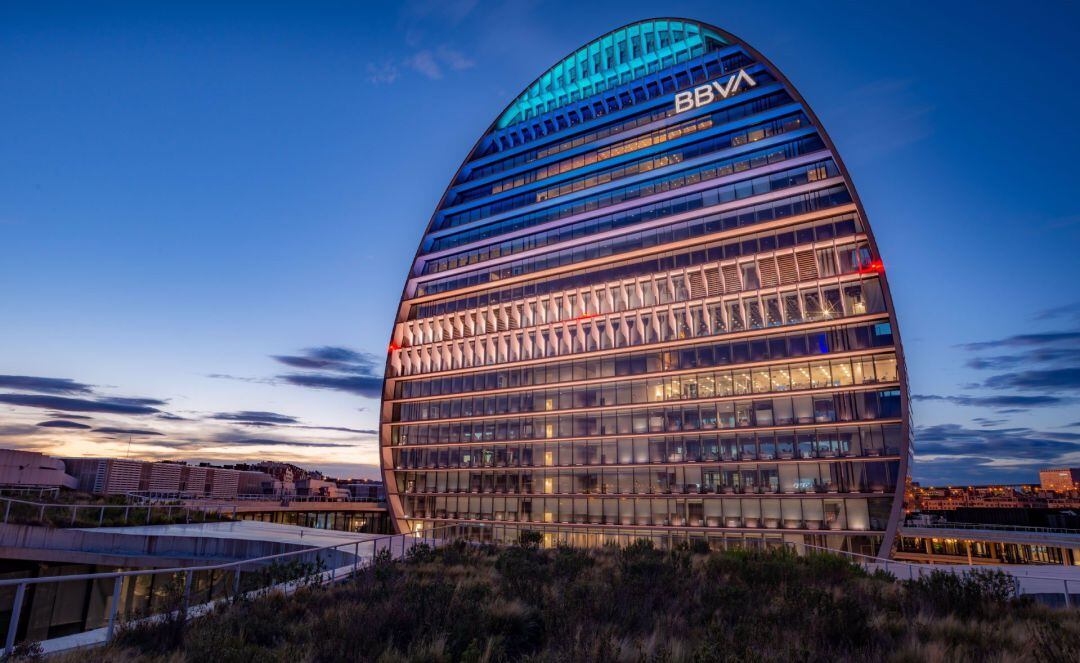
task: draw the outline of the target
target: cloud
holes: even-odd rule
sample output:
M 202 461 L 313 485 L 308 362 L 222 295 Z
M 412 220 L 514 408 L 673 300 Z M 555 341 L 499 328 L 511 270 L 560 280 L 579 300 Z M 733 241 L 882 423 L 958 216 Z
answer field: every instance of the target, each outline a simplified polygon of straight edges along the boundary
M 1005 390 L 1040 393 L 1044 395 L 1030 398 L 1056 398 L 1059 405 L 1074 400 L 1060 395 L 1080 391 L 1080 329 L 1062 330 L 1015 335 L 1000 339 L 967 344 L 961 347 L 973 352 L 988 350 L 1012 350 L 1003 354 L 974 357 L 967 361 L 968 366 L 977 370 L 1005 371 L 987 378 L 973 387 L 998 391 Z M 1072 305 L 1044 311 L 1041 315 L 1059 317 L 1072 309 Z
M 231 440 L 228 444 L 239 445 L 264 446 L 281 446 L 315 448 L 350 448 L 355 446 L 351 444 L 324 442 L 300 442 L 289 440 L 282 440 L 263 438 L 250 438 L 246 439 Z
M 300 426 L 290 426 L 290 428 L 296 428 L 312 430 L 320 430 L 353 433 L 367 435 L 378 435 L 378 431 L 373 429 L 356 429 L 344 427 L 322 426 L 312 426 L 302 425 Z
M 114 397 L 106 399 L 110 402 L 133 406 L 153 406 L 166 405 L 168 401 L 150 398 L 133 398 Z
M 1074 367 L 1040 370 L 1030 370 L 993 376 L 984 381 L 983 385 L 988 388 L 995 389 L 1013 389 L 1057 392 L 1066 391 L 1080 390 L 1080 365 Z
M 369 83 L 377 85 L 392 84 L 400 79 L 403 73 L 414 72 L 430 80 L 442 80 L 448 72 L 462 71 L 476 66 L 475 59 L 442 40 L 453 31 L 447 29 L 460 24 L 475 8 L 478 0 L 425 0 L 418 2 L 409 2 L 402 6 L 399 29 L 402 37 L 403 47 L 400 53 L 392 53 L 365 65 L 365 77 Z
M 276 376 L 278 381 L 300 387 L 341 391 L 375 399 L 381 398 L 382 388 L 382 374 L 378 367 L 379 359 L 374 355 L 337 346 L 320 346 L 306 349 L 296 355 L 278 355 L 272 356 L 276 361 L 292 368 L 307 369 L 305 373 L 289 373 Z
M 364 397 L 376 399 L 381 398 L 382 388 L 382 378 L 378 377 L 348 376 L 341 376 L 310 374 L 289 374 L 281 376 L 281 379 L 293 385 L 310 388 L 336 390 L 356 394 Z
M 63 420 L 48 420 L 36 424 L 36 426 L 44 428 L 58 428 L 84 430 L 92 428 L 91 426 L 73 421 Z
M 1000 482 L 1013 483 L 1033 481 L 1038 468 L 1053 465 L 1075 463 L 1080 453 L 1080 433 L 1068 433 L 1039 431 L 1024 427 L 983 429 L 972 429 L 956 424 L 940 424 L 931 426 L 917 427 L 915 431 L 915 450 L 916 460 L 913 471 L 917 480 L 938 483 L 983 483 Z
M 371 62 L 367 63 L 365 68 L 367 81 L 374 84 L 390 84 L 396 81 L 400 74 L 400 70 L 399 65 L 391 61 L 383 61 L 385 62 L 375 63 Z
M 445 70 L 461 71 L 474 67 L 476 62 L 460 51 L 444 46 L 440 46 L 434 49 L 423 49 L 418 51 L 404 60 L 405 65 L 432 80 L 439 80 L 443 78 Z
M 265 411 L 239 411 L 241 412 L 223 413 L 219 413 L 215 414 L 210 417 L 212 419 L 250 425 L 261 425 L 292 424 L 299 423 L 299 420 L 294 417 L 277 413 Z
M 274 360 L 294 368 L 311 369 L 319 369 L 361 374 L 373 374 L 378 361 L 374 355 L 338 346 L 321 346 L 304 349 L 300 355 L 273 355 Z
M 285 446 L 311 448 L 352 448 L 356 445 L 346 443 L 336 442 L 308 441 L 299 441 L 274 437 L 250 437 L 229 433 L 225 433 L 215 437 L 213 441 L 218 445 L 263 446 Z
M 1045 407 L 1056 406 L 1068 403 L 1071 400 L 1054 396 L 1042 395 L 1032 396 L 1020 395 L 972 396 L 964 395 L 950 396 L 931 394 L 917 394 L 910 397 L 916 401 L 940 401 L 947 402 L 962 406 L 998 408 L 1015 408 L 1019 411 L 1034 407 Z
M 0 375 L 0 388 L 22 391 L 63 394 L 88 394 L 92 392 L 92 386 L 66 378 L 55 378 L 15 375 Z
M 1010 370 L 1018 366 L 1040 363 L 1051 363 L 1060 364 L 1064 363 L 1080 365 L 1080 348 L 1069 348 L 1039 347 L 1021 353 L 1010 355 L 1001 355 L 986 357 L 976 357 L 968 360 L 967 366 L 979 370 Z
M 993 419 L 982 417 L 975 417 L 972 421 L 981 425 L 981 426 L 988 427 L 999 426 L 1009 422 L 1007 419 Z
M 471 68 L 475 66 L 476 62 L 460 51 L 446 46 L 441 46 L 436 49 L 436 57 L 453 71 L 463 71 Z
M 443 75 L 441 67 L 430 50 L 421 50 L 405 60 L 405 62 L 408 66 L 430 79 L 435 80 L 441 79 Z
M 222 379 L 238 381 L 256 384 L 266 384 L 273 385 L 277 384 L 274 380 L 265 378 L 258 378 L 242 376 L 237 376 L 229 374 L 215 373 L 205 374 L 205 377 L 216 379 Z
M 288 415 L 273 412 L 261 411 L 242 411 L 229 413 L 217 413 L 209 417 L 209 419 L 245 425 L 294 429 L 313 430 L 354 433 L 368 435 L 377 435 L 379 431 L 370 429 L 358 429 L 335 426 L 319 426 L 303 424 L 299 419 Z
M 969 429 L 957 424 L 941 424 L 929 426 L 916 427 L 916 455 L 937 456 L 943 455 L 956 456 L 985 455 L 999 460 L 1010 459 L 1029 459 L 1041 462 L 1050 457 L 1068 453 L 1080 452 L 1080 433 L 1060 433 L 1036 431 L 1026 427 L 985 429 Z
M 120 435 L 157 436 L 163 435 L 162 433 L 150 430 L 138 429 L 132 429 L 112 427 L 93 428 L 94 432 Z
M 154 405 L 164 405 L 164 402 L 153 399 L 132 399 L 122 398 L 100 399 L 96 400 L 56 396 L 2 393 L 0 397 L 0 403 L 19 406 L 56 410 L 64 412 L 95 412 L 113 414 L 126 414 L 130 415 L 153 414 L 160 412 Z
M 1065 318 L 1073 318 L 1080 319 L 1080 302 L 1076 302 L 1069 304 L 1043 310 L 1036 315 L 1034 319 L 1041 320 L 1047 320 Z M 1069 217 L 1071 224 L 1080 221 L 1080 216 Z
M 362 458 L 374 457 L 372 439 L 377 430 L 334 426 L 309 425 L 296 416 L 265 410 L 241 410 L 203 413 L 186 412 L 182 415 L 166 411 L 169 401 L 155 398 L 108 395 L 76 380 L 25 376 L 0 376 L 4 389 L 0 389 L 0 411 L 10 405 L 27 411 L 12 413 L 24 421 L 0 424 L 0 436 L 5 446 L 63 455 L 83 453 L 92 446 L 101 454 L 113 453 L 130 439 L 128 454 L 152 460 L 194 458 L 220 463 L 234 461 L 249 450 L 262 458 L 317 465 L 337 457 Z M 315 385 L 319 388 L 378 394 L 381 383 L 376 357 L 344 347 L 322 346 L 275 358 L 275 364 L 293 369 L 286 378 L 232 378 L 257 383 Z M 242 431 L 241 426 L 263 426 L 257 433 Z M 69 448 L 75 441 L 84 446 L 76 452 Z M 150 422 L 162 423 L 162 431 L 154 430 Z
M 33 426 L 22 424 L 6 424 L 0 423 L 0 437 L 14 437 L 21 438 L 41 432 Z
M 1060 332 L 1049 332 L 1015 335 L 1002 339 L 964 344 L 960 347 L 974 351 L 993 348 L 1010 347 L 1021 347 L 1045 345 L 1068 341 L 1080 341 L 1080 331 L 1064 331 Z

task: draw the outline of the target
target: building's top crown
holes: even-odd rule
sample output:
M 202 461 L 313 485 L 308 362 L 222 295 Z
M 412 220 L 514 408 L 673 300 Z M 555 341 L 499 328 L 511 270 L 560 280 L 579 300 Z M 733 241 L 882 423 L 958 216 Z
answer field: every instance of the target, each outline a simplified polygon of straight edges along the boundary
M 702 24 L 681 19 L 654 19 L 634 23 L 615 30 L 591 42 L 560 61 L 535 80 L 507 109 L 498 120 L 497 127 L 504 128 L 669 66 L 689 60 L 728 43 L 722 35 Z

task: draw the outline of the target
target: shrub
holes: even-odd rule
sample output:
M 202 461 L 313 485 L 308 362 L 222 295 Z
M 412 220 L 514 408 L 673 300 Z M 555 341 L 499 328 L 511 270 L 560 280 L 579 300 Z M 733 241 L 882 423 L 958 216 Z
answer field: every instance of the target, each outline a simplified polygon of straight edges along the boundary
M 976 570 L 959 573 L 935 570 L 928 575 L 907 582 L 908 589 L 917 602 L 915 606 L 932 614 L 941 615 L 952 612 L 965 617 L 973 615 L 992 615 L 1017 595 L 1018 588 L 1016 578 L 997 570 Z
M 523 548 L 531 550 L 537 550 L 543 540 L 543 536 L 541 532 L 530 530 L 522 530 L 518 537 L 518 545 Z
M 23 642 L 15 644 L 10 655 L 0 658 L 5 663 L 13 662 L 28 663 L 36 663 L 44 660 L 44 651 L 41 644 L 35 641 Z
M 379 661 L 583 661 L 901 661 L 946 660 L 1080 661 L 1080 611 L 1051 609 L 1015 600 L 1009 579 L 990 571 L 955 576 L 944 573 L 901 584 L 883 574 L 869 575 L 834 555 L 797 556 L 788 550 L 730 550 L 695 559 L 692 544 L 669 552 L 641 540 L 623 549 L 540 549 L 534 537 L 526 537 L 517 545 L 496 549 L 459 543 L 432 550 L 418 546 L 404 564 L 380 554 L 370 568 L 345 585 L 224 604 L 209 615 L 182 624 L 184 637 L 173 647 L 166 625 L 147 625 L 137 638 L 127 631 L 113 646 L 95 652 L 95 659 L 119 661 Z
M 426 563 L 435 560 L 434 550 L 431 546 L 425 543 L 419 543 L 414 545 L 406 552 L 406 561 L 413 563 Z

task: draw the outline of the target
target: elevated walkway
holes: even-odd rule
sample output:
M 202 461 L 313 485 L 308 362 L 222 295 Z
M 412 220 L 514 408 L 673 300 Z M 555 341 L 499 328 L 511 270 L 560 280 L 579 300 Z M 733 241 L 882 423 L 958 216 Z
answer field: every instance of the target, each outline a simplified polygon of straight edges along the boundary
M 253 521 L 219 522 L 117 527 L 75 528 L 55 528 L 15 524 L 0 524 L 0 557 L 8 559 L 89 564 L 127 568 L 170 568 L 214 561 L 237 561 L 298 550 L 349 543 L 362 543 L 375 539 L 376 535 L 344 532 Z M 351 563 L 351 558 L 341 563 Z
M 961 540 L 1006 543 L 1022 545 L 1050 545 L 1058 547 L 1080 549 L 1080 530 L 1057 528 L 1028 527 L 970 523 L 943 523 L 931 525 L 902 526 L 899 533 L 903 536 L 925 538 L 944 538 Z

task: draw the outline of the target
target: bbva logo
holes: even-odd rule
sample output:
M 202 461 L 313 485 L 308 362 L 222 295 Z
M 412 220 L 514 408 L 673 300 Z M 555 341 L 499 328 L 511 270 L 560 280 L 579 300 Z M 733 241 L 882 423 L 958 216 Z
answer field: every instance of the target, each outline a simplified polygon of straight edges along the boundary
M 717 81 L 675 94 L 675 114 L 679 113 L 706 105 L 720 99 L 725 99 L 740 90 L 744 82 L 747 87 L 752 87 L 757 85 L 756 81 L 741 68 L 737 73 L 730 76 L 724 85 Z

